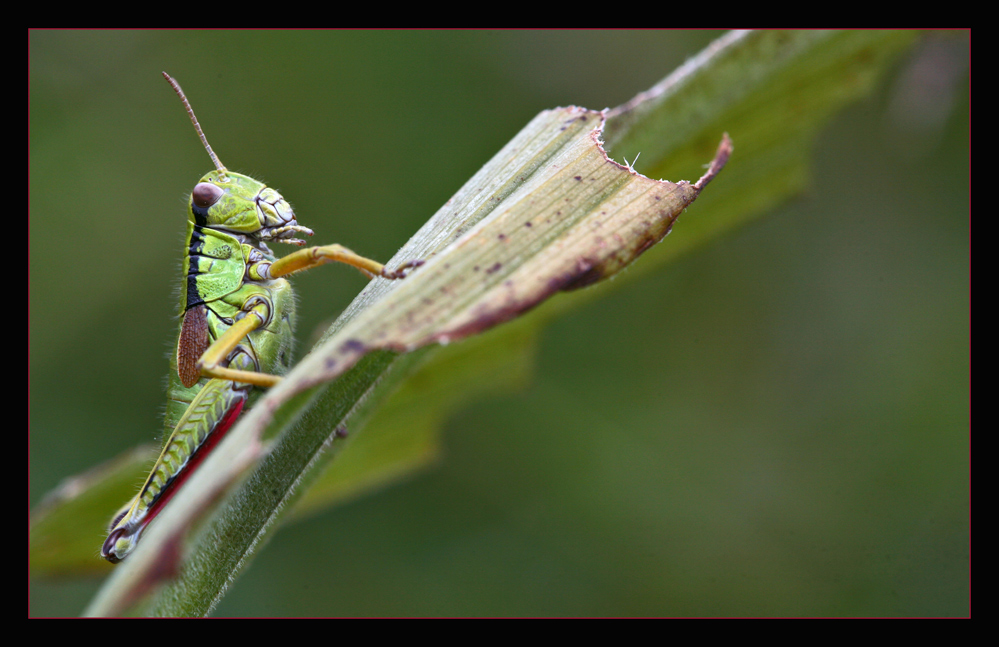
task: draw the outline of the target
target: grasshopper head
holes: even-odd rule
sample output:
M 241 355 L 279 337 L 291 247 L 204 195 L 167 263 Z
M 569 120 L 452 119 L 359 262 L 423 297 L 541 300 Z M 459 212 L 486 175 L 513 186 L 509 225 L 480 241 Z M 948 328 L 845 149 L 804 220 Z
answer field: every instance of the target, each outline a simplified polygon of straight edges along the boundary
M 201 179 L 191 193 L 189 218 L 197 225 L 250 235 L 261 240 L 275 240 L 304 246 L 305 242 L 293 237 L 299 233 L 311 236 L 313 231 L 297 224 L 294 213 L 290 205 L 277 191 L 250 177 L 228 171 L 211 171 Z

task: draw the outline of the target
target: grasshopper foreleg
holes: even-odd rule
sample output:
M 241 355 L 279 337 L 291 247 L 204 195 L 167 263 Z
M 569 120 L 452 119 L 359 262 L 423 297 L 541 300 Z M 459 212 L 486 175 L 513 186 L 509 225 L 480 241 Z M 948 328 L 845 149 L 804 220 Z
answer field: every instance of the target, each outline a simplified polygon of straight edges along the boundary
M 422 265 L 424 261 L 409 261 L 395 270 L 389 270 L 381 263 L 361 256 L 338 244 L 323 246 L 313 247 L 294 252 L 274 262 L 270 265 L 262 264 L 257 270 L 261 278 L 268 279 L 280 278 L 293 273 L 313 268 L 326 263 L 339 262 L 354 267 L 370 278 L 380 277 L 392 280 L 404 278 L 407 270 Z

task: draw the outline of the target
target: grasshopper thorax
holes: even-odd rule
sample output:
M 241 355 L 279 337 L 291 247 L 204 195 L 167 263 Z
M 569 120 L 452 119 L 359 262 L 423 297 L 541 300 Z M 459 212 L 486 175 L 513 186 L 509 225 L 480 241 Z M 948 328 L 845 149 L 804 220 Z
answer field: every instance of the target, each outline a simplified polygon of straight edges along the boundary
M 294 213 L 290 205 L 277 191 L 250 177 L 229 171 L 216 170 L 206 174 L 193 189 L 189 203 L 189 219 L 195 225 L 247 235 L 260 240 L 277 240 L 291 244 L 304 245 L 304 241 L 294 238 L 299 233 L 311 236 L 313 231 L 297 224 Z

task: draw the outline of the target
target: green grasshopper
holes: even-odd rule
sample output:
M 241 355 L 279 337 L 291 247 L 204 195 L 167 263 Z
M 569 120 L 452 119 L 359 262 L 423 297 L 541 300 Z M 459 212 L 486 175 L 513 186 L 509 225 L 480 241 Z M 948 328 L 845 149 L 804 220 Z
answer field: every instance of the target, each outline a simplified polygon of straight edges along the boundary
M 253 387 L 272 388 L 288 368 L 296 308 L 291 285 L 284 276 L 336 261 L 353 266 L 371 278 L 399 279 L 423 261 L 408 262 L 392 271 L 337 244 L 303 249 L 277 260 L 264 241 L 276 241 L 302 246 L 305 242 L 293 236 L 314 234 L 309 228 L 298 225 L 290 205 L 277 191 L 250 177 L 228 171 L 213 152 L 179 84 L 164 71 L 163 75 L 182 101 L 203 144 L 217 169 L 204 175 L 194 188 L 188 203 L 187 244 L 184 258 L 180 310 L 182 318 L 176 352 L 171 361 L 165 427 L 172 431 L 139 493 L 114 516 L 100 555 L 115 564 L 132 552 L 145 528 L 238 418 Z

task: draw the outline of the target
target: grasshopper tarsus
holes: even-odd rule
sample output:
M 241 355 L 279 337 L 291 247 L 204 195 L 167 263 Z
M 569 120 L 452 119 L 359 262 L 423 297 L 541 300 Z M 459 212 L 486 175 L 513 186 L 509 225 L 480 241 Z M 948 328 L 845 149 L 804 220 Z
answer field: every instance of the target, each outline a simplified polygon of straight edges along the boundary
M 410 273 L 409 271 L 423 265 L 426 262 L 423 260 L 416 260 L 412 261 L 409 261 L 401 265 L 394 270 L 383 269 L 381 275 L 384 278 L 394 280 L 405 278 Z

